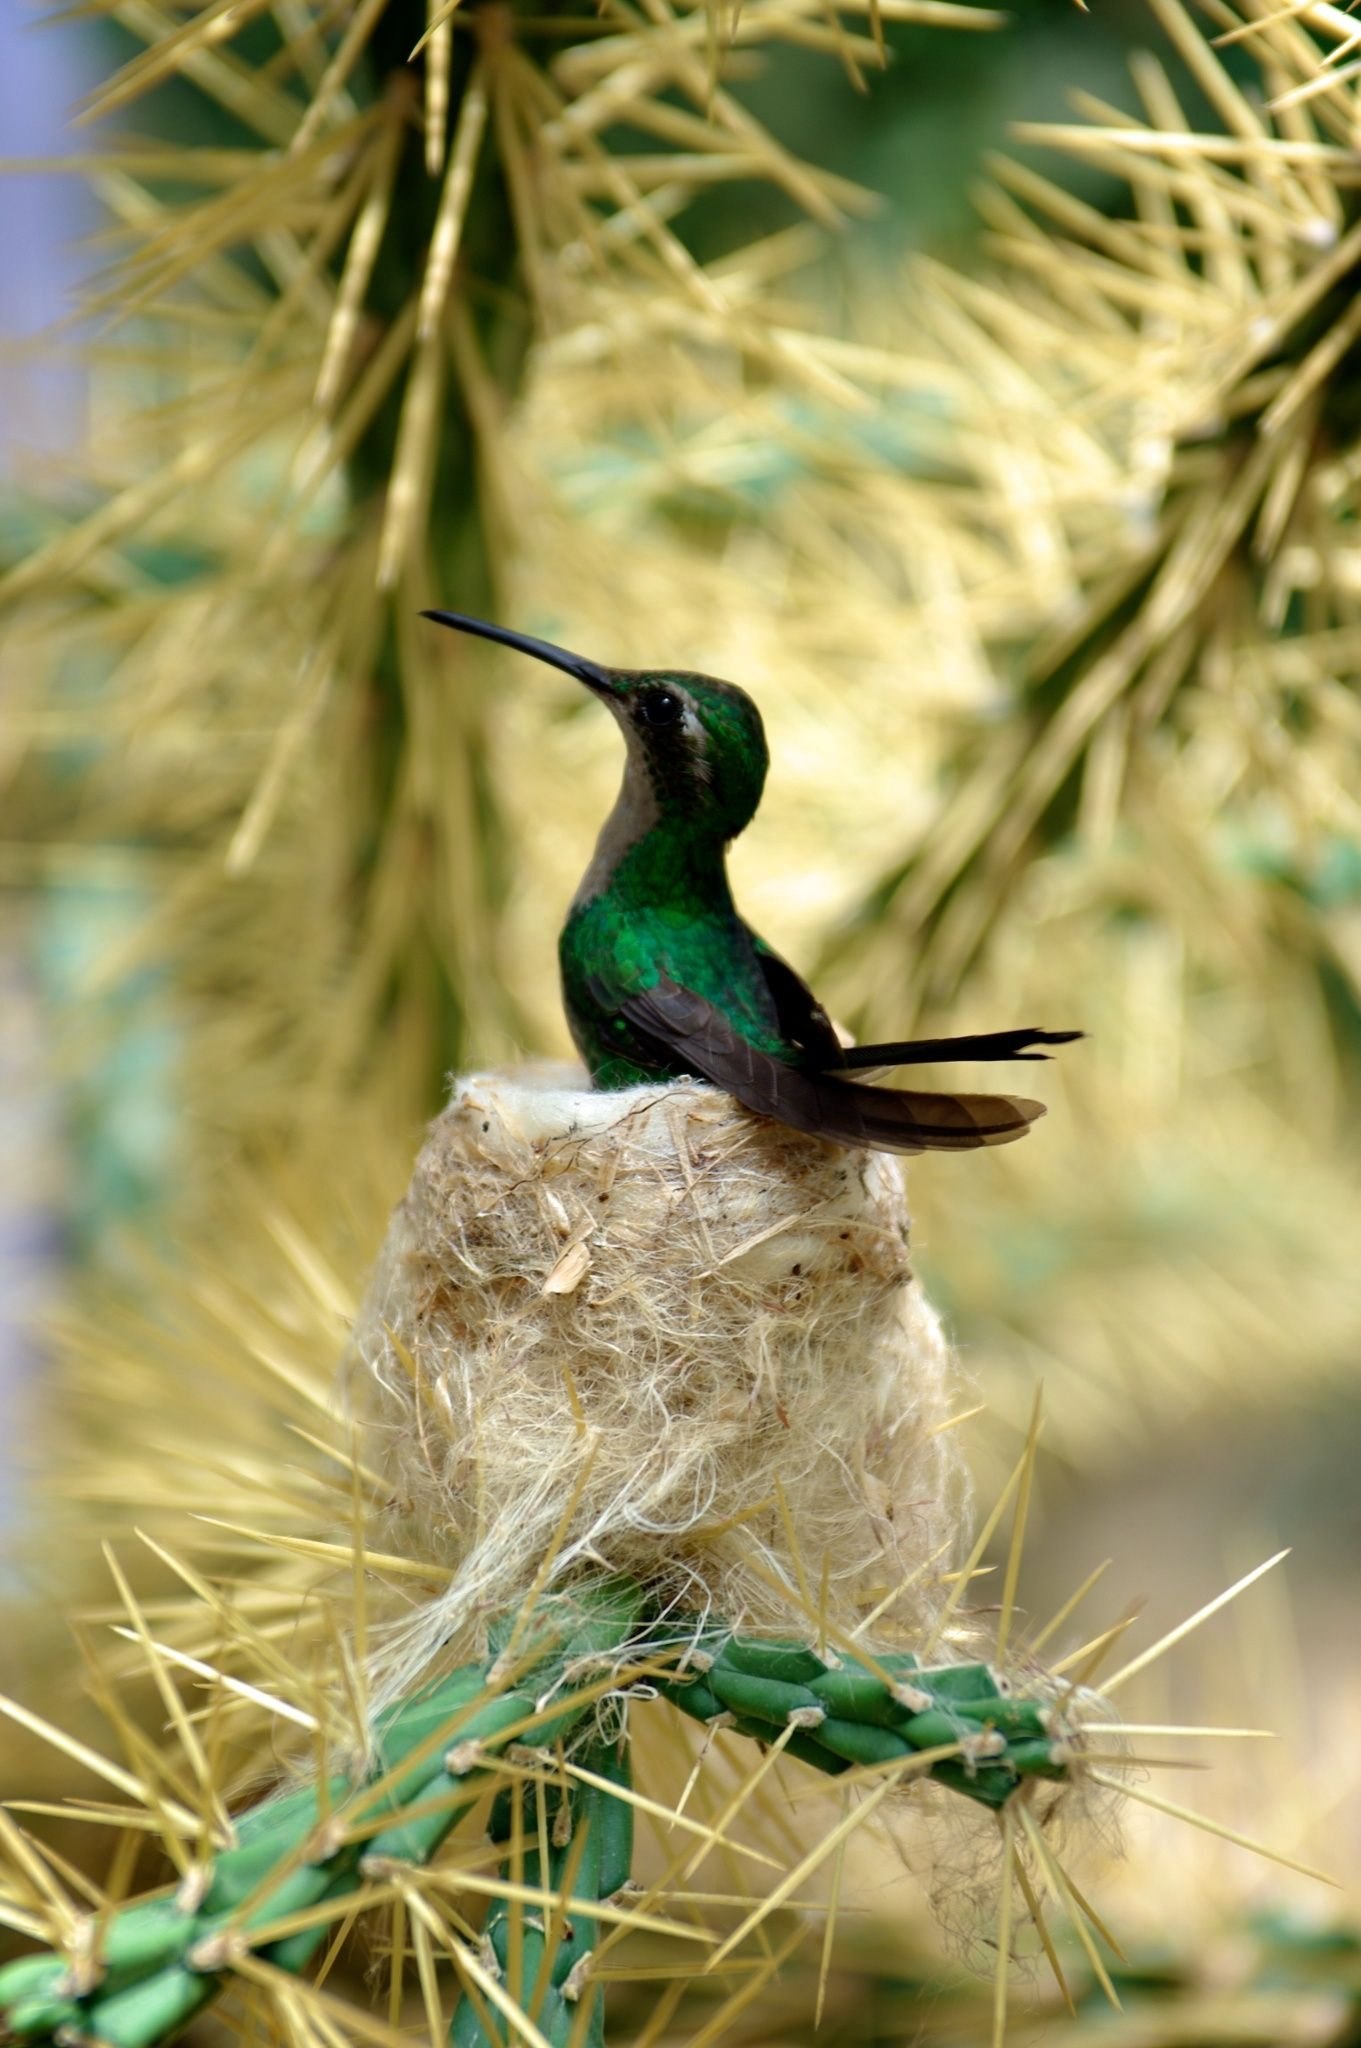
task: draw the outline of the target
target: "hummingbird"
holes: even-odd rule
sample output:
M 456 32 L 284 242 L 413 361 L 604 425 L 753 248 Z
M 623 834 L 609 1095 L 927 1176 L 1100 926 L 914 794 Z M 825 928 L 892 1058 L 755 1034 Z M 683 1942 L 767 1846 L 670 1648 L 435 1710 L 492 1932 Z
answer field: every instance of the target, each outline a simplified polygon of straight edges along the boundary
M 826 1011 L 798 973 L 742 919 L 726 873 L 726 848 L 754 818 L 770 760 L 762 720 L 754 701 L 735 684 L 695 672 L 609 668 L 538 638 L 460 613 L 430 609 L 423 618 L 508 647 L 571 675 L 610 708 L 624 736 L 626 755 L 622 785 L 569 911 L 558 945 L 564 1005 L 571 1033 L 596 1086 L 605 1091 L 685 1077 L 707 1080 L 759 1115 L 839 1144 L 903 1153 L 972 1149 L 1019 1139 L 1046 1107 L 1020 1096 L 909 1091 L 850 1078 L 933 1062 L 1048 1058 L 1041 1048 L 1075 1040 L 1082 1032 L 1021 1029 L 848 1047 L 842 1044 Z

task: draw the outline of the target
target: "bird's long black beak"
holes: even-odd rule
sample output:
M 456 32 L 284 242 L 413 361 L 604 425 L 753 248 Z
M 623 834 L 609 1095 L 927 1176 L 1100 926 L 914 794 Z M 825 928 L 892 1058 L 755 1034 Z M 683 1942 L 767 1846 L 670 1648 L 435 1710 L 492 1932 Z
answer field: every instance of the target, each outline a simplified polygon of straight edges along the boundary
M 424 610 L 420 616 L 440 624 L 517 650 L 567 673 L 596 692 L 613 695 L 615 687 L 611 672 L 579 655 L 537 638 L 470 616 L 442 610 Z

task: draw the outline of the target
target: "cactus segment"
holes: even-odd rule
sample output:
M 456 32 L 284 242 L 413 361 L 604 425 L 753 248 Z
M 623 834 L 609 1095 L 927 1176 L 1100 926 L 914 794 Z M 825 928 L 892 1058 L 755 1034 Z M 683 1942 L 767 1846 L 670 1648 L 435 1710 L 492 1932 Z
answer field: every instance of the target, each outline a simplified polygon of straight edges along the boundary
M 904 1710 L 881 1680 L 872 1673 L 861 1668 L 826 1669 L 808 1684 L 808 1689 L 832 1716 L 887 1726 L 901 1722 Z
M 19 2000 L 6 2014 L 5 2025 L 8 2034 L 19 2040 L 44 2040 L 55 2036 L 58 2031 L 80 2026 L 82 2017 L 81 2008 L 74 1999 L 55 1995 L 34 1995 Z
M 736 1713 L 779 1725 L 797 1714 L 822 1716 L 825 1710 L 815 1694 L 806 1686 L 753 1675 L 720 1661 L 708 1675 L 711 1689 L 727 1707 Z
M 600 1785 L 575 1780 L 567 1789 L 550 1786 L 545 1793 L 550 1848 L 545 1866 L 538 1844 L 532 1791 L 518 1787 L 495 1801 L 492 1816 L 492 1839 L 508 1845 L 515 1831 L 515 1800 L 521 1801 L 524 1884 L 583 1900 L 607 1900 L 627 1882 L 632 1867 L 633 1813 L 630 1803 Z M 512 1916 L 519 1910 L 521 1994 L 528 2019 L 536 2024 L 552 2048 L 567 2048 L 570 2042 L 603 2048 L 603 2009 L 599 1989 L 582 1980 L 602 1931 L 601 1922 L 580 1912 L 563 1919 L 497 1899 L 488 1914 L 483 1934 L 504 1980 L 510 1974 Z M 476 2001 L 465 1994 L 456 2007 L 449 2033 L 450 2048 L 510 2048 L 517 2036 L 501 2013 L 483 2015 Z M 583 1762 L 597 1776 L 628 1792 L 630 1779 L 626 1744 L 594 1744 L 583 1753 Z M 581 2001 L 591 2001 L 584 2022 Z
M 215 1997 L 230 1969 L 230 1940 L 253 1946 L 279 1968 L 295 1972 L 305 1968 L 329 1931 L 324 1923 L 287 1934 L 274 1943 L 249 1940 L 282 1919 L 357 1889 L 367 1855 L 426 1862 L 486 1782 L 476 1763 L 482 1747 L 494 1751 L 508 1731 L 534 1716 L 537 1701 L 530 1692 L 488 1693 L 493 1666 L 479 1662 L 379 1716 L 363 1776 L 332 1778 L 323 1805 L 312 1786 L 265 1801 L 236 1824 L 237 1844 L 217 1858 L 196 1909 L 159 1897 L 116 1913 L 103 1941 L 97 1980 L 87 1991 L 73 1992 L 68 1963 L 54 1955 L 23 1957 L 0 1973 L 0 2031 L 26 2041 L 95 2040 L 104 2048 L 157 2048 Z M 594 1653 L 616 1619 L 633 1619 L 616 1591 L 608 1602 L 574 1604 L 574 1621 L 550 1677 L 564 1684 L 570 1664 Z M 391 1825 L 326 1851 L 322 1814 L 353 1824 L 392 1815 Z M 563 1735 L 572 1733 L 584 1710 L 572 1707 L 569 1690 L 563 1710 L 549 1725 Z M 632 1841 L 610 1817 L 611 1871 Z M 446 1767 L 467 1744 L 467 1796 L 453 1797 L 464 1778 Z M 394 1772 L 398 1776 L 365 1804 L 363 1788 Z M 404 1819 L 402 1809 L 427 1804 L 436 1810 Z M 318 1835 L 316 1860 L 305 1860 L 312 1835 Z
M 687 1675 L 684 1680 L 659 1682 L 658 1689 L 662 1697 L 666 1698 L 692 1718 L 704 1722 L 714 1721 L 726 1711 L 724 1703 L 706 1680 Z
M 877 1725 L 829 1716 L 813 1734 L 813 1739 L 833 1754 L 859 1766 L 887 1765 L 911 1756 L 914 1746 L 900 1734 Z
M 914 1667 L 911 1683 L 939 1700 L 962 1706 L 966 1703 L 996 1701 L 1007 1697 L 993 1669 L 986 1664 L 975 1663 L 942 1666 L 931 1668 Z
M 1028 1776 L 1065 1777 L 1067 1765 L 1056 1761 L 1047 1730 L 1052 1709 L 1046 1699 L 1012 1697 L 987 1664 L 923 1667 L 912 1653 L 891 1653 L 875 1659 L 875 1667 L 824 1659 L 790 1644 L 733 1637 L 712 1642 L 712 1665 L 702 1680 L 687 1675 L 658 1685 L 661 1693 L 688 1716 L 709 1724 L 726 1713 L 735 1731 L 768 1745 L 782 1738 L 787 1753 L 833 1776 L 852 1766 L 886 1766 L 924 1751 L 959 1747 L 960 1757 L 938 1759 L 928 1774 L 936 1782 L 988 1806 L 1001 1807 Z M 788 1735 L 789 1717 L 811 1708 L 820 1716 Z M 884 1680 L 903 1688 L 908 1704 Z M 922 1711 L 913 1711 L 916 1700 L 931 1702 Z M 797 1680 L 776 1673 L 799 1672 Z
M 461 1782 L 443 1770 L 431 1776 L 418 1790 L 410 1803 L 418 1810 L 414 1815 L 373 1836 L 365 1846 L 365 1858 L 393 1860 L 420 1864 L 426 1862 L 455 1823 L 476 1801 L 479 1789 L 474 1772 L 461 1800 L 456 1797 Z
M 18 1957 L 0 1968 L 0 2010 L 17 2011 L 23 2002 L 54 1993 L 67 1974 L 67 1965 L 62 1958 L 46 1953 Z
M 177 1964 L 109 1996 L 96 1996 L 75 2023 L 80 2034 L 101 2043 L 103 2048 L 148 2048 L 148 2044 L 163 2042 L 215 1997 L 222 1981 L 218 1976 Z
M 267 1799 L 236 1823 L 236 1843 L 216 1858 L 197 1906 L 161 1896 L 118 1911 L 96 1945 L 97 1980 L 86 1989 L 59 1955 L 25 1957 L 0 1972 L 0 2024 L 17 2042 L 98 2041 L 105 2048 L 159 2048 L 228 1981 L 234 1942 L 256 1950 L 282 1971 L 303 1971 L 330 1931 L 325 1919 L 269 1941 L 270 1926 L 353 1893 L 384 1862 L 425 1864 L 494 1778 L 496 1754 L 519 1733 L 541 1751 L 577 1741 L 592 1776 L 504 1785 L 490 1808 L 491 1839 L 506 1848 L 518 1837 L 517 1877 L 532 1890 L 603 1902 L 629 1882 L 634 1837 L 627 1746 L 590 1724 L 600 1675 L 683 1654 L 693 1663 L 648 1685 L 700 1724 L 723 1725 L 833 1777 L 856 1767 L 889 1768 L 928 1751 L 954 1749 L 928 1766 L 934 1782 L 997 1809 L 1030 1777 L 1064 1778 L 1069 1768 L 1047 1733 L 1051 1710 L 1045 1699 L 1012 1696 L 987 1664 L 923 1667 L 911 1653 L 893 1652 L 864 1664 L 786 1640 L 743 1637 L 713 1627 L 679 1645 L 660 1619 L 649 1624 L 640 1589 L 618 1580 L 546 1599 L 532 1617 L 512 1617 L 493 1631 L 490 1660 L 464 1668 L 377 1716 L 363 1767 L 330 1779 L 324 1801 L 308 1786 Z M 551 2048 L 603 2048 L 601 2001 L 588 1976 L 601 1922 L 498 1898 L 488 1912 L 484 1941 L 503 1982 L 511 1968 L 512 1933 L 526 2011 Z M 503 2013 L 466 1985 L 451 2024 L 450 2048 L 507 2048 L 513 2029 Z M 539 1833 L 539 1800 L 550 1820 L 546 1858 Z
M 733 1637 L 722 1646 L 721 1661 L 728 1669 L 787 1684 L 805 1686 L 825 1673 L 826 1665 L 813 1651 L 800 1643 L 774 1639 Z

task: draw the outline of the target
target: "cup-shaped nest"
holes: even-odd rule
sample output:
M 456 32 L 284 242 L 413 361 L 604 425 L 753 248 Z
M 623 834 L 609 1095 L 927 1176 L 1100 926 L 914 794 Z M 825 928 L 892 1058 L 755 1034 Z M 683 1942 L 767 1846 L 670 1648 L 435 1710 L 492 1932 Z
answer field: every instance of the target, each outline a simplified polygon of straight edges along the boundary
M 403 1617 L 388 1636 L 384 1690 L 411 1683 L 436 1654 L 471 1655 L 489 1621 L 539 1590 L 591 1570 L 632 1573 L 685 1610 L 714 1608 L 735 1625 L 807 1634 L 809 1604 L 843 1630 L 882 1605 L 875 1632 L 908 1641 L 933 1613 L 961 1511 L 961 1471 L 946 1422 L 951 1366 L 938 1321 L 911 1274 L 903 1174 L 896 1159 L 839 1147 L 754 1117 L 711 1087 L 677 1083 L 602 1094 L 563 1084 L 559 1070 L 466 1077 L 430 1128 L 356 1326 L 345 1385 L 366 1460 L 387 1484 L 386 1547 L 450 1570 L 447 1592 Z

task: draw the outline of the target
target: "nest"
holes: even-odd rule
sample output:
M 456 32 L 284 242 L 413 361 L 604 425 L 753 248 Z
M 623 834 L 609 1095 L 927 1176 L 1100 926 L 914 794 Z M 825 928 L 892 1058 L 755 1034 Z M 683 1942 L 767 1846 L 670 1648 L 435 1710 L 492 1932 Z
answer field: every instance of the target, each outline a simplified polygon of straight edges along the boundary
M 876 1605 L 876 1633 L 913 1633 L 930 1620 L 960 1517 L 960 1467 L 946 1423 L 951 1364 L 938 1321 L 911 1275 L 904 1181 L 896 1159 L 846 1150 L 749 1115 L 722 1092 L 688 1082 L 603 1094 L 563 1085 L 559 1070 L 464 1078 L 426 1138 L 357 1323 L 347 1369 L 347 1402 L 390 1495 L 381 1516 L 387 1545 L 450 1569 L 449 1587 L 390 1631 L 381 1681 L 396 1691 L 425 1673 L 437 1651 L 461 1658 L 480 1650 L 488 1622 L 526 1597 L 595 1570 L 635 1574 L 688 1611 L 714 1608 L 738 1625 L 807 1633 L 810 1602 L 838 1628 L 854 1627 Z

